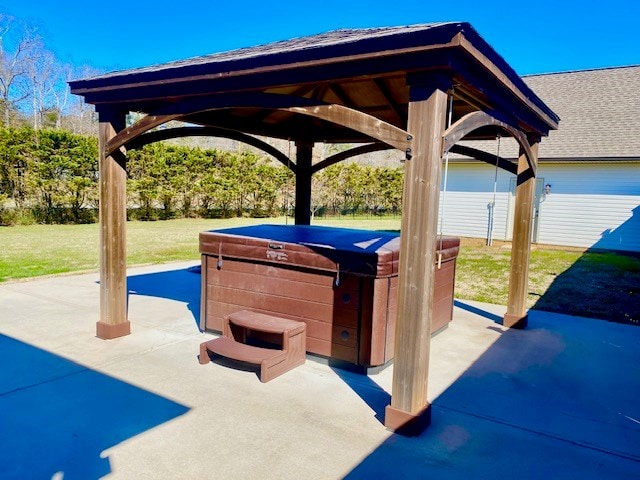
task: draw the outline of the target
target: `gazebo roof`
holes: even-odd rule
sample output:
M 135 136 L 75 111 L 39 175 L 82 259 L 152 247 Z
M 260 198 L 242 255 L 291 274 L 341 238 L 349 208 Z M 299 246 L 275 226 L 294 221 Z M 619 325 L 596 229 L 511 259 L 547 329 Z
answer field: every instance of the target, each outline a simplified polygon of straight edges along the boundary
M 218 127 L 271 137 L 310 141 L 357 143 L 371 141 L 370 137 L 335 123 L 285 110 L 281 107 L 338 104 L 363 112 L 402 129 L 406 129 L 409 98 L 408 76 L 439 72 L 452 77 L 455 90 L 454 120 L 474 110 L 494 112 L 496 117 L 528 133 L 547 135 L 550 129 L 557 128 L 558 118 L 533 92 L 495 51 L 482 39 L 468 23 L 435 23 L 400 27 L 357 29 L 345 29 L 142 68 L 117 72 L 71 82 L 72 93 L 82 95 L 99 110 L 109 108 L 124 112 L 133 111 L 154 115 L 185 114 L 179 119 L 196 124 Z M 477 139 L 494 133 L 485 128 L 473 133 Z

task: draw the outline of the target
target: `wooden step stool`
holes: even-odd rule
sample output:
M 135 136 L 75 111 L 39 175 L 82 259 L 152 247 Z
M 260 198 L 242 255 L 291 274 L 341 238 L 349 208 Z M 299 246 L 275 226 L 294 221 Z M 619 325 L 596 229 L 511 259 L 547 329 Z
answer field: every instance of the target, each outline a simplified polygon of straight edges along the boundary
M 243 310 L 230 315 L 225 319 L 223 336 L 200 344 L 200 364 L 206 364 L 210 361 L 209 352 L 232 359 L 253 364 L 260 365 L 260 380 L 264 383 L 304 363 L 306 358 L 306 323 L 251 311 Z M 262 348 L 246 344 L 246 334 L 248 330 L 256 331 L 281 336 L 281 349 Z

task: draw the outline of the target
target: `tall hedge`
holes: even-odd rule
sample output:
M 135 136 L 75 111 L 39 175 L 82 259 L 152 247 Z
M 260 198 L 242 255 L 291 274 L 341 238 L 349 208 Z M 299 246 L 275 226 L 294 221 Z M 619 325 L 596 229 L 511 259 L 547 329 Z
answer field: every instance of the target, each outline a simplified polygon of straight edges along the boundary
M 281 214 L 294 208 L 294 177 L 288 169 L 250 152 L 235 153 L 158 143 L 128 153 L 127 173 L 128 213 L 130 219 L 151 220 L 184 217 L 223 217 L 240 216 L 267 217 Z M 34 130 L 24 127 L 0 129 L 0 225 L 31 222 L 48 223 L 83 223 L 96 221 L 98 204 L 98 156 L 96 139 L 59 130 Z M 334 165 L 314 174 L 312 208 L 314 214 L 327 213 L 333 214 L 399 212 L 401 203 L 402 168 L 363 167 L 355 163 Z
M 234 153 L 156 143 L 128 153 L 128 182 L 130 217 L 147 220 L 186 217 L 274 216 L 280 213 L 278 199 L 282 197 L 289 175 L 284 167 L 276 166 L 267 160 L 250 152 Z
M 44 223 L 78 223 L 95 221 L 94 211 L 97 207 L 96 183 L 97 179 L 97 141 L 93 138 L 76 135 L 60 130 L 41 130 L 37 131 L 24 127 L 15 129 L 0 129 L 0 195 L 4 195 L 5 201 L 0 208 L 0 223 L 9 224 L 22 220 Z

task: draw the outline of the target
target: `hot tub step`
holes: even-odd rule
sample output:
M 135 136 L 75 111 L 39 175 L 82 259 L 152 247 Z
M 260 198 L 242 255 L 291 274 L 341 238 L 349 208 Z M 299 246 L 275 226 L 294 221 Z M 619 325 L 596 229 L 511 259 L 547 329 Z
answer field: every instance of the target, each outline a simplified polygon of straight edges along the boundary
M 209 362 L 209 351 L 225 357 L 261 366 L 260 380 L 264 383 L 304 363 L 306 351 L 306 327 L 305 323 L 250 311 L 239 311 L 226 318 L 225 323 L 225 335 L 221 337 L 200 344 L 200 363 L 205 364 Z M 245 338 L 246 329 L 281 335 L 282 339 L 282 349 L 268 349 L 245 344 L 237 340 Z M 234 338 L 234 330 L 230 327 L 231 323 L 241 330 L 240 338 Z
M 254 364 L 261 364 L 261 362 L 279 357 L 284 357 L 284 352 L 280 350 L 257 347 L 237 342 L 231 338 L 222 336 L 204 343 L 206 350 L 222 356 L 236 360 Z
M 297 321 L 246 310 L 242 310 L 229 315 L 228 322 L 241 327 L 249 329 L 268 333 L 293 335 L 304 330 L 307 325 L 303 322 Z

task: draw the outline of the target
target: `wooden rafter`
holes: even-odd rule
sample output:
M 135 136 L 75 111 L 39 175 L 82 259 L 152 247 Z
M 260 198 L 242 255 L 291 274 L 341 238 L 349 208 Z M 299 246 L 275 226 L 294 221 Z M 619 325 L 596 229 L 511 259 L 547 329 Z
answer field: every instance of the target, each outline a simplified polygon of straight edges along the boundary
M 394 99 L 389 89 L 382 78 L 375 78 L 374 83 L 386 100 L 394 113 L 396 117 L 396 124 L 402 125 L 404 120 L 403 119 L 405 115 L 401 107 Z
M 316 87 L 313 91 L 311 95 L 311 98 L 322 101 L 324 98 L 326 94 L 330 87 L 326 84 L 321 84 Z
M 297 88 L 292 92 L 286 95 L 294 97 L 299 97 L 306 98 L 305 96 L 310 93 L 313 94 L 309 97 L 316 100 L 322 100 L 315 95 L 314 95 L 317 88 L 314 84 L 308 84 L 307 85 L 303 85 Z M 270 116 L 275 112 L 272 110 L 265 110 L 252 117 L 254 120 L 259 123 L 267 121 Z
M 337 83 L 333 83 L 328 85 L 328 89 L 341 101 L 343 105 L 348 106 L 352 106 L 352 101 L 343 89 Z
M 473 94 L 471 90 L 464 85 L 457 84 L 455 88 L 454 99 L 457 98 L 471 106 L 474 110 L 487 111 L 491 111 L 492 107 L 485 102 L 476 95 Z

